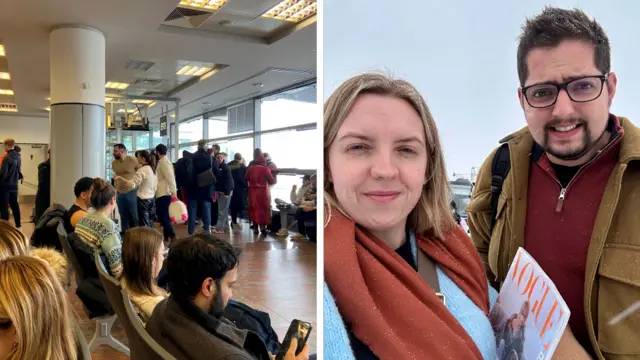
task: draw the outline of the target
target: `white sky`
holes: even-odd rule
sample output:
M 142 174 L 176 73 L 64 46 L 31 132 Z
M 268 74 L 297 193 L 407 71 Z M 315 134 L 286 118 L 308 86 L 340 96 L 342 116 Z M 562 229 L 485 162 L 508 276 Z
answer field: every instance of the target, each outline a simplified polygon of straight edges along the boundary
M 640 23 L 638 17 L 640 2 L 632 0 L 544 1 L 533 0 L 525 1 L 501 0 L 486 2 L 475 1 L 357 0 L 324 0 L 324 99 L 342 82 L 351 76 L 366 71 L 383 71 L 411 81 L 423 94 L 438 126 L 445 153 L 449 177 L 454 173 L 470 174 L 472 167 L 479 167 L 501 138 L 525 125 L 524 117 L 517 98 L 518 83 L 516 65 L 517 38 L 525 18 L 539 13 L 546 4 L 568 8 L 579 7 L 601 24 L 609 36 L 612 49 L 612 70 L 618 74 L 618 91 L 612 107 L 613 114 L 625 116 L 640 125 L 640 91 L 633 89 L 634 84 L 640 84 Z

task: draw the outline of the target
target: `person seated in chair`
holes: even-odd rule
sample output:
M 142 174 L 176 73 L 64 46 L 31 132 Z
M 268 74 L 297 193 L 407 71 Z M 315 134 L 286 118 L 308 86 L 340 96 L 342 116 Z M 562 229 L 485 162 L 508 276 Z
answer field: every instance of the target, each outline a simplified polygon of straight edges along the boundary
M 281 228 L 275 235 L 279 237 L 288 237 L 288 218 L 289 214 L 296 215 L 307 191 L 311 184 L 311 175 L 304 175 L 302 181 L 302 185 L 299 189 L 295 183 L 291 189 L 290 198 L 290 203 L 278 198 L 274 200 L 280 213 L 281 220 Z
M 88 210 L 91 206 L 91 190 L 94 179 L 89 177 L 84 177 L 77 181 L 74 187 L 74 194 L 76 197 L 74 204 L 70 207 L 66 214 L 65 221 L 65 228 L 68 233 L 75 231 L 75 227 L 80 220 L 88 213 Z
M 249 360 L 270 360 L 271 356 L 264 343 L 256 333 L 240 329 L 223 317 L 225 307 L 232 296 L 232 289 L 237 280 L 240 250 L 225 241 L 208 234 L 199 234 L 180 241 L 172 246 L 167 259 L 168 279 L 171 295 L 157 305 L 146 325 L 146 329 L 153 339 L 174 356 L 181 359 L 197 359 L 220 360 L 226 359 Z M 294 355 L 296 342 L 293 342 L 286 359 L 305 360 L 309 358 L 309 348 L 307 344 L 299 356 Z
M 306 227 L 305 222 L 310 223 L 316 223 L 317 195 L 317 178 L 315 173 L 310 179 L 310 184 L 302 195 L 302 199 L 299 205 L 299 209 L 296 214 L 296 216 L 298 223 L 298 228 L 299 234 L 291 237 L 291 239 L 299 241 L 307 239 L 307 236 L 311 241 L 315 240 L 315 233 L 308 233 Z

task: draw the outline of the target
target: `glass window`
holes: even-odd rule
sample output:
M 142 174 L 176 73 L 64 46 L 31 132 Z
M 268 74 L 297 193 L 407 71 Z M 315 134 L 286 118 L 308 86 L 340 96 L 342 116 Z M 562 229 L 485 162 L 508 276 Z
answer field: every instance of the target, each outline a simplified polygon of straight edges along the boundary
M 253 137 L 246 137 L 248 138 L 237 139 L 228 141 L 220 142 L 214 142 L 210 145 L 216 144 L 220 145 L 220 151 L 228 154 L 227 161 L 232 161 L 236 153 L 240 153 L 246 161 L 247 166 L 252 159 L 253 149 Z
M 261 130 L 267 130 L 303 124 L 317 122 L 319 113 L 317 108 L 316 99 L 316 84 L 314 84 L 290 90 L 260 99 L 260 122 Z
M 272 200 L 271 204 L 272 208 L 276 207 L 275 199 L 280 199 L 290 204 L 290 196 L 291 190 L 293 185 L 297 185 L 298 189 L 302 186 L 302 175 L 279 174 L 277 177 L 277 183 L 270 188 L 271 196 Z
M 133 156 L 135 152 L 133 148 L 133 134 L 130 134 L 132 133 L 128 131 L 126 135 L 124 131 L 122 131 L 121 140 L 122 138 L 122 144 L 126 147 L 128 155 L 132 155 Z
M 270 155 L 273 162 L 280 168 L 317 169 L 321 166 L 317 161 L 317 156 L 313 155 L 316 149 L 321 149 L 320 144 L 317 144 L 317 133 L 318 129 L 298 131 L 282 131 L 264 134 L 261 135 L 261 149 Z M 253 158 L 251 153 L 249 159 Z
M 208 132 L 205 137 L 208 139 L 213 139 L 223 137 L 228 135 L 228 122 L 227 124 L 228 116 L 227 109 L 225 108 L 213 112 L 208 114 Z
M 138 132 L 136 135 L 136 149 L 134 150 L 147 150 L 150 148 L 149 137 L 149 132 Z
M 193 120 L 183 122 L 179 124 L 179 144 L 193 142 L 203 139 L 203 119 L 204 118 L 200 117 Z
M 151 147 L 154 148 L 158 145 L 161 144 L 168 145 L 168 136 L 160 136 L 160 131 L 158 128 L 157 130 L 153 130 L 152 137 L 152 142 Z

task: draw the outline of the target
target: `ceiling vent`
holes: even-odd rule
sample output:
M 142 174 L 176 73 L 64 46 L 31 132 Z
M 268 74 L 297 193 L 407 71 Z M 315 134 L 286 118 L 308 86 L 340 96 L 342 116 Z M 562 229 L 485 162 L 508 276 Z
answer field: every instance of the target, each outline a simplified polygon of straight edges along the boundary
M 130 60 L 125 64 L 125 69 L 136 70 L 140 70 L 147 71 L 152 67 L 156 64 L 155 63 L 146 61 L 142 61 Z
M 132 86 L 145 87 L 158 87 L 162 85 L 164 81 L 165 80 L 159 79 L 152 79 L 140 78 L 135 80 L 132 84 Z
M 209 12 L 192 9 L 184 8 L 176 8 L 170 13 L 164 21 L 170 21 L 179 19 L 184 18 L 188 18 L 194 16 L 204 15 L 207 14 L 212 14 Z

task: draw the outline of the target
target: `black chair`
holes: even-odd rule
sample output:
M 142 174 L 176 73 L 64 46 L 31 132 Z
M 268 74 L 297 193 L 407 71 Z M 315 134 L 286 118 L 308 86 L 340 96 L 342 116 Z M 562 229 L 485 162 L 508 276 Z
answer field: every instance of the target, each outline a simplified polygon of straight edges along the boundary
M 87 257 L 91 258 L 87 249 L 80 250 L 80 241 L 75 233 L 67 234 L 64 224 L 60 223 L 57 229 L 58 234 L 64 253 L 68 260 L 72 265 L 78 287 L 76 293 L 82 302 L 87 313 L 90 319 L 96 319 L 96 329 L 92 339 L 89 343 L 90 352 L 100 345 L 107 345 L 115 349 L 128 355 L 130 350 L 119 341 L 112 336 L 111 330 L 117 317 L 113 312 L 106 294 L 100 283 L 93 261 L 87 263 Z

